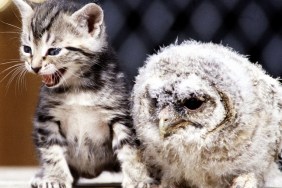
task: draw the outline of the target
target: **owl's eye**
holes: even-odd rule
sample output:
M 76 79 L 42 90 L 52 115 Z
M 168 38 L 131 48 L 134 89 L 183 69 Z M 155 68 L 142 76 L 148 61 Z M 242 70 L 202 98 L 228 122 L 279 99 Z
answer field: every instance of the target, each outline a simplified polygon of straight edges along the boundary
M 153 107 L 157 107 L 158 105 L 158 103 L 157 98 L 151 98 L 151 103 Z
M 23 50 L 26 54 L 27 53 L 31 54 L 32 52 L 32 51 L 31 47 L 25 45 L 23 46 Z
M 204 102 L 204 101 L 199 99 L 195 97 L 191 97 L 191 98 L 184 100 L 183 105 L 184 107 L 190 110 L 196 110 L 202 106 Z
M 50 48 L 49 50 L 48 48 L 47 55 L 54 56 L 59 54 L 61 50 L 61 48 Z

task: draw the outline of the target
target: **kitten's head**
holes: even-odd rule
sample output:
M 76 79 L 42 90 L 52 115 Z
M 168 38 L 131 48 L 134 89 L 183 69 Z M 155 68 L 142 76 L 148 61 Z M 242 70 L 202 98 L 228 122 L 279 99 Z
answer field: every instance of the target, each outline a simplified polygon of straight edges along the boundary
M 103 21 L 103 11 L 96 3 L 90 3 L 83 6 L 77 3 L 80 1 L 62 0 L 48 0 L 41 4 L 33 4 L 23 0 L 13 0 L 20 12 L 22 17 L 22 33 L 21 37 L 22 45 L 20 49 L 21 58 L 24 62 L 28 71 L 41 75 L 43 81 L 47 87 L 56 87 L 63 84 L 67 85 L 72 83 L 83 74 L 83 70 L 87 70 L 93 61 L 89 61 L 97 52 L 101 52 L 107 45 L 106 39 L 105 29 Z

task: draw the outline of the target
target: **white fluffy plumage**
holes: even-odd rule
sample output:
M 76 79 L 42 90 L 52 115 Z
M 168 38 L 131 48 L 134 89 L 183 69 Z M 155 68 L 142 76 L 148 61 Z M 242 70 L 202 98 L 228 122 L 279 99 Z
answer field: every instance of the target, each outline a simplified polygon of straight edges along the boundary
M 148 168 L 149 173 L 159 180 L 162 187 L 249 187 L 282 186 L 282 173 L 279 169 L 279 162 L 278 157 L 281 153 L 282 111 L 282 88 L 279 82 L 265 73 L 260 66 L 250 63 L 248 59 L 229 48 L 217 44 L 186 41 L 179 45 L 171 45 L 162 49 L 157 53 L 149 57 L 144 65 L 139 71 L 133 91 L 133 117 L 137 133 L 142 144 L 141 159 Z

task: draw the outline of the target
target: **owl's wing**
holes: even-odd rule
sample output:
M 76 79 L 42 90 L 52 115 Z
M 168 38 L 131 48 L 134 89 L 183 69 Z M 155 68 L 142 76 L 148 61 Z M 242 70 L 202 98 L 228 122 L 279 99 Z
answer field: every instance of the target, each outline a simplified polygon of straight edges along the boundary
M 281 187 L 282 185 L 282 122 L 280 125 L 280 133 L 281 131 L 280 137 L 281 135 L 280 144 L 278 150 L 278 155 L 275 161 L 270 164 L 269 170 L 265 175 L 264 180 L 265 178 L 265 187 Z M 282 97 L 278 104 L 281 110 L 280 110 L 282 113 Z M 282 95 L 282 91 L 280 95 L 281 97 Z
M 280 147 L 280 153 L 278 155 L 278 160 L 274 163 L 272 163 L 267 174 L 265 176 L 265 187 L 281 187 L 282 183 L 282 150 Z

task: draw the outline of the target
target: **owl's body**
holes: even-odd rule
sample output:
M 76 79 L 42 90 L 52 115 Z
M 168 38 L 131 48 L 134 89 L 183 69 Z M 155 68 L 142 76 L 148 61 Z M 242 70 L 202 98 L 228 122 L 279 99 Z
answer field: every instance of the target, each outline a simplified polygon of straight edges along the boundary
M 282 186 L 282 171 L 279 171 L 278 158 L 281 153 L 282 107 L 282 89 L 278 81 L 269 76 L 258 66 L 250 63 L 246 58 L 223 46 L 210 43 L 200 43 L 190 41 L 177 45 L 172 45 L 149 57 L 144 67 L 140 69 L 133 92 L 133 117 L 137 133 L 144 147 L 142 151 L 142 160 L 152 175 L 160 179 L 162 187 L 223 187 L 238 186 L 242 187 Z

